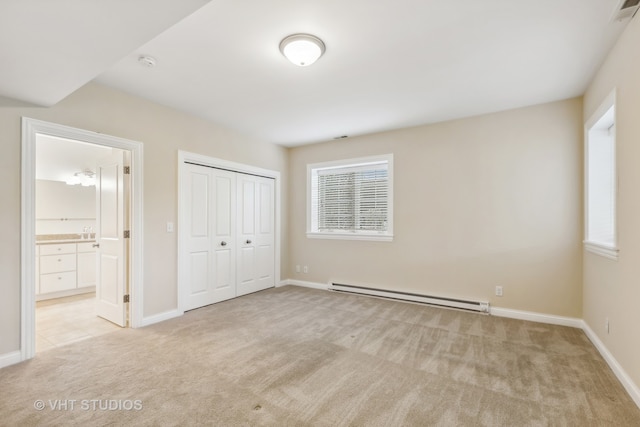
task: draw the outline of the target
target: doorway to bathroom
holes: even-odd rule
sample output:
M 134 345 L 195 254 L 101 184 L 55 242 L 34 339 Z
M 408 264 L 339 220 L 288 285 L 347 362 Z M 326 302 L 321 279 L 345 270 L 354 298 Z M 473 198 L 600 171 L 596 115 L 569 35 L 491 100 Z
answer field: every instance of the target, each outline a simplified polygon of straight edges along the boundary
M 98 230 L 98 205 L 102 199 L 98 191 L 109 191 L 105 186 L 104 177 L 100 176 L 98 167 L 112 156 L 129 157 L 130 153 L 120 149 L 37 133 L 36 139 L 35 190 L 35 259 L 36 336 L 35 351 L 39 352 L 121 329 L 122 325 L 110 322 L 100 311 L 97 295 L 99 245 L 95 236 L 104 234 L 104 230 Z M 112 276 L 118 271 L 105 273 Z
M 136 170 L 142 166 L 142 143 L 31 119 L 23 118 L 22 249 L 22 360 L 31 358 L 35 353 L 139 324 L 141 301 L 141 246 L 142 230 L 141 223 L 142 173 Z

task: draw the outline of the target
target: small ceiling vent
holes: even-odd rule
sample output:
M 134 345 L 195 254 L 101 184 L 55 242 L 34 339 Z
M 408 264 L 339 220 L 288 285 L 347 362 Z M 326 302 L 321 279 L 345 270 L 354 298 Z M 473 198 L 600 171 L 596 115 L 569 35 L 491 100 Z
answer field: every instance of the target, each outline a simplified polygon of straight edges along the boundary
M 622 21 L 629 18 L 633 17 L 636 13 L 640 7 L 640 0 L 620 0 L 612 16 L 611 21 Z

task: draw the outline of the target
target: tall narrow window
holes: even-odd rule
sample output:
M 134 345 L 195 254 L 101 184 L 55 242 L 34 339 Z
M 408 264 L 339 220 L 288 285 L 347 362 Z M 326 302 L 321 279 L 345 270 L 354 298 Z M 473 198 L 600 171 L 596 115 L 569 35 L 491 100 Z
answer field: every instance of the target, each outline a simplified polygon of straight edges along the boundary
M 612 97 L 587 124 L 586 133 L 586 174 L 585 223 L 586 229 L 585 244 L 586 250 L 617 260 L 616 201 L 617 186 L 615 138 L 615 108 Z
M 318 238 L 362 239 L 373 240 L 392 240 L 392 155 L 386 155 L 359 159 L 309 165 L 308 170 L 309 193 L 308 220 L 308 236 Z

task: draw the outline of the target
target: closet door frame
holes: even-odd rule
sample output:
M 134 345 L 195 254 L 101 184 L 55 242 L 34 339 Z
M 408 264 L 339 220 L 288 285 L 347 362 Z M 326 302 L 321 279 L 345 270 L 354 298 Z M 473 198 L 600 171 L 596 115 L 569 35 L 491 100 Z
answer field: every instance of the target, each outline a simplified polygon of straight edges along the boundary
M 184 256 L 187 240 L 187 234 L 182 226 L 185 222 L 186 215 L 189 215 L 182 191 L 184 180 L 188 178 L 186 164 L 190 163 L 241 173 L 255 175 L 274 179 L 275 202 L 274 207 L 275 226 L 274 247 L 275 256 L 274 275 L 274 285 L 279 287 L 281 280 L 281 180 L 280 172 L 225 160 L 185 151 L 179 149 L 178 154 L 178 250 L 178 308 L 179 314 L 183 314 L 186 309 L 186 297 L 189 287 L 186 277 L 188 259 Z

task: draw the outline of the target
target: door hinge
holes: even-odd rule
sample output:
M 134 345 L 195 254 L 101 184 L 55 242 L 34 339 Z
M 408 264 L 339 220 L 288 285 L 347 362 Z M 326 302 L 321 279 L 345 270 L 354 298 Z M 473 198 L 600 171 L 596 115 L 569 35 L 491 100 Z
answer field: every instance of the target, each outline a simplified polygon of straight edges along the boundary
M 129 303 L 130 301 L 130 296 L 131 295 L 127 294 L 123 296 L 123 302 L 125 303 Z
M 130 174 L 130 166 L 124 166 L 123 169 L 123 174 L 128 175 Z
M 124 230 L 124 238 L 130 238 L 130 230 Z

